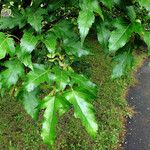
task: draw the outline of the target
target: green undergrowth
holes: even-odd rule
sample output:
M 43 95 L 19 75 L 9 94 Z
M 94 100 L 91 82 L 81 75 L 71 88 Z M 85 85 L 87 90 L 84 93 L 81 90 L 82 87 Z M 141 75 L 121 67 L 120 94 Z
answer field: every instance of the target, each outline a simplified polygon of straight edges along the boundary
M 98 43 L 93 40 L 88 40 L 87 44 L 94 53 L 94 55 L 84 59 L 83 63 L 78 63 L 75 68 L 81 68 L 84 74 L 92 78 L 93 82 L 95 82 L 98 86 L 98 96 L 95 102 L 94 102 L 99 129 L 97 137 L 95 140 L 89 137 L 85 130 L 80 121 L 71 117 L 73 110 L 70 110 L 64 117 L 60 118 L 57 128 L 57 137 L 54 148 L 50 149 L 63 150 L 110 150 L 114 149 L 119 146 L 119 145 L 124 133 L 125 118 L 130 115 L 130 110 L 124 97 L 127 87 L 135 82 L 133 76 L 133 72 L 128 74 L 128 76 L 115 80 L 111 80 L 111 75 L 112 67 L 111 58 L 105 55 L 100 48 Z M 42 142 L 39 135 L 41 131 L 39 131 L 41 123 L 36 124 L 25 112 L 20 104 L 13 98 L 6 93 L 6 97 L 0 99 L 0 149 L 5 150 L 47 150 L 48 148 Z M 140 65 L 146 55 L 142 53 L 140 56 L 136 54 L 136 66 L 134 70 Z

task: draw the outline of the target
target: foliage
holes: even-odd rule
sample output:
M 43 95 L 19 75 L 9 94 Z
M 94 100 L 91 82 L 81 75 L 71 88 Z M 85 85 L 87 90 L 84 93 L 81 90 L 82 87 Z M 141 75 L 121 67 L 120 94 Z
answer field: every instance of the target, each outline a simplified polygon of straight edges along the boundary
M 129 86 L 135 84 L 134 75 L 135 71 L 142 63 L 147 54 L 144 50 L 135 54 L 134 53 L 135 59 L 134 71 L 128 72 L 128 76 L 115 80 L 110 80 L 112 70 L 114 63 L 111 63 L 111 57 L 106 57 L 105 54 L 97 41 L 93 40 L 93 36 L 90 35 L 84 44 L 89 45 L 88 48 L 91 49 L 94 55 L 83 58 L 80 63 L 75 65 L 83 72 L 83 74 L 91 78 L 98 85 L 98 89 L 97 100 L 93 103 L 94 105 L 97 121 L 99 128 L 96 139 L 91 138 L 86 131 L 82 125 L 79 119 L 72 117 L 73 109 L 58 119 L 56 132 L 57 136 L 54 144 L 52 149 L 56 150 L 67 149 L 90 149 L 94 150 L 101 149 L 99 150 L 107 149 L 105 150 L 114 149 L 117 145 L 124 140 L 120 137 L 120 133 L 124 132 L 124 123 L 123 118 L 128 118 L 130 110 L 128 106 L 126 101 L 123 96 Z M 40 136 L 40 132 L 42 121 L 42 115 L 38 121 L 39 122 L 34 122 L 30 116 L 26 112 L 22 106 L 22 104 L 17 102 L 13 96 L 6 94 L 7 95 L 0 99 L 0 114 L 6 114 L 0 116 L 0 149 L 9 149 L 10 146 L 17 150 L 24 149 L 31 149 L 36 150 L 37 148 L 45 150 L 50 149 L 44 144 L 43 144 Z
M 2 96 L 6 90 L 10 90 L 23 104 L 25 109 L 33 119 L 37 119 L 40 110 L 44 110 L 44 116 L 41 135 L 45 143 L 49 145 L 53 144 L 56 134 L 56 128 L 57 118 L 65 113 L 68 109 L 73 108 L 75 117 L 80 119 L 83 125 L 91 136 L 95 138 L 98 128 L 92 104 L 92 100 L 96 98 L 97 89 L 95 84 L 94 84 L 85 77 L 74 70 L 73 64 L 83 56 L 90 54 L 88 50 L 84 45 L 85 39 L 91 27 L 96 27 L 99 42 L 104 48 L 106 52 L 115 55 L 118 64 L 114 69 L 112 77 L 114 78 L 122 76 L 124 73 L 132 67 L 133 59 L 132 52 L 134 48 L 133 45 L 138 34 L 142 38 L 149 47 L 149 32 L 147 28 L 149 19 L 148 15 L 149 11 L 149 2 L 140 0 L 136 2 L 132 1 L 127 1 L 113 0 L 109 3 L 104 0 L 100 1 L 96 0 L 84 0 L 79 2 L 75 0 L 68 2 L 66 0 L 60 1 L 45 1 L 41 0 L 37 1 L 11 1 L 7 0 L 1 3 L 0 34 L 0 57 L 1 65 L 3 68 L 0 74 L 0 83 Z M 143 11 L 142 6 L 147 9 Z M 141 13 L 142 17 L 139 14 Z

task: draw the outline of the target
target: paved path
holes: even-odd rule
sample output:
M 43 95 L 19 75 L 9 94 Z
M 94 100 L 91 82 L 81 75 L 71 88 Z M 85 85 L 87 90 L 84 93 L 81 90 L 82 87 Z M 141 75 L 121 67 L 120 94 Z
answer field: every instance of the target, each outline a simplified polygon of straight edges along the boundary
M 139 82 L 135 87 L 130 88 L 128 96 L 129 105 L 135 107 L 136 112 L 137 112 L 135 116 L 131 119 L 128 120 L 127 129 L 127 135 L 125 141 L 125 150 L 150 150 L 150 67 L 148 67 L 148 61 L 150 62 L 150 59 L 148 59 L 148 60 L 140 70 L 139 70 L 137 74 L 137 78 Z

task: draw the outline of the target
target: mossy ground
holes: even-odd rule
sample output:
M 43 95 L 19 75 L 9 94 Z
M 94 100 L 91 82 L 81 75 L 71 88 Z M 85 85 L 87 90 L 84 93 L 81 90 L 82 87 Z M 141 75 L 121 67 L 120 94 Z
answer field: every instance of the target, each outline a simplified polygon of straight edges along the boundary
M 89 40 L 88 43 L 89 47 L 94 51 L 94 55 L 84 59 L 84 63 L 83 63 L 85 74 L 91 77 L 92 81 L 98 85 L 98 96 L 94 104 L 96 112 L 96 115 L 99 127 L 97 138 L 94 140 L 87 134 L 83 126 L 81 125 L 80 120 L 74 119 L 73 114 L 71 109 L 64 117 L 59 119 L 59 122 L 57 128 L 57 138 L 53 149 L 62 150 L 110 150 L 115 149 L 119 146 L 122 136 L 124 132 L 124 126 L 125 118 L 130 114 L 130 110 L 128 107 L 127 102 L 124 98 L 125 92 L 128 86 L 134 83 L 133 74 L 131 73 L 126 77 L 116 80 L 111 80 L 112 63 L 110 57 L 106 57 L 103 52 L 100 48 L 98 43 L 93 40 Z M 39 128 L 41 123 L 36 124 L 26 113 L 22 107 L 16 100 L 7 94 L 5 97 L 0 99 L 0 150 L 45 150 L 49 149 L 41 141 Z M 145 55 L 141 55 L 136 57 L 136 66 L 141 63 Z

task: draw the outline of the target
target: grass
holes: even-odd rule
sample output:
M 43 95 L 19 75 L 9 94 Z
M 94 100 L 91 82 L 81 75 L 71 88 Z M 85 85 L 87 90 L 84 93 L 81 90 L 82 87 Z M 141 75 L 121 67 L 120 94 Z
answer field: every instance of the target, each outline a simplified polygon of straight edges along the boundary
M 94 56 L 91 56 L 85 59 L 83 64 L 84 68 L 84 73 L 91 77 L 92 81 L 98 85 L 98 96 L 94 104 L 96 112 L 96 115 L 99 127 L 97 138 L 93 140 L 86 132 L 81 124 L 80 120 L 74 119 L 71 109 L 64 117 L 60 118 L 57 128 L 57 136 L 56 140 L 55 145 L 52 149 L 61 150 L 111 150 L 115 149 L 120 146 L 124 132 L 125 118 L 129 116 L 131 111 L 128 107 L 127 102 L 124 97 L 126 92 L 127 87 L 135 82 L 132 71 L 128 76 L 114 81 L 110 79 L 111 75 L 112 67 L 112 63 L 110 58 L 105 56 L 100 48 L 98 43 L 90 40 L 88 43 L 89 47 L 94 51 Z M 11 97 L 7 95 L 2 99 L 0 99 L 0 149 L 5 150 L 49 150 L 42 142 L 40 135 L 39 126 L 40 128 L 40 122 L 37 124 L 29 117 L 23 109 L 22 106 Z M 134 70 L 140 65 L 145 56 L 144 54 L 136 56 L 136 66 Z

